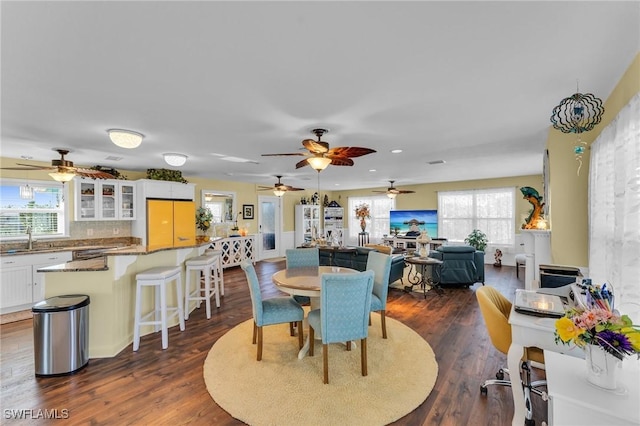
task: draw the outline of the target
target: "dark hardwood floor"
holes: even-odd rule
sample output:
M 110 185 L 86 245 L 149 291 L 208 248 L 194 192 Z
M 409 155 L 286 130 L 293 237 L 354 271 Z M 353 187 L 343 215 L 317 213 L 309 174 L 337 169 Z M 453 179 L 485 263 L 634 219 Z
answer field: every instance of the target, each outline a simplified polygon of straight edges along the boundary
M 241 424 L 216 405 L 206 390 L 202 375 L 202 368 L 205 357 L 218 338 L 239 323 L 251 317 L 251 304 L 244 273 L 237 267 L 224 270 L 226 292 L 220 309 L 213 308 L 212 319 L 206 320 L 204 307 L 192 313 L 183 333 L 176 326 L 169 330 L 169 349 L 161 350 L 159 333 L 142 337 L 140 351 L 133 353 L 130 345 L 112 359 L 91 359 L 86 368 L 71 376 L 36 378 L 34 372 L 32 323 L 28 320 L 2 325 L 0 335 L 1 403 L 3 424 L 19 424 L 7 419 L 7 410 L 31 409 L 68 410 L 67 424 L 200 424 L 231 425 Z M 486 397 L 480 396 L 480 386 L 485 379 L 494 377 L 497 370 L 506 365 L 506 356 L 494 349 L 489 338 L 475 298 L 476 285 L 470 288 L 445 288 L 443 293 L 429 292 L 425 300 L 422 295 L 389 289 L 387 315 L 408 325 L 427 340 L 435 352 L 439 367 L 439 373 L 434 389 L 424 403 L 394 424 L 399 425 L 507 425 L 511 423 L 513 405 L 509 388 L 491 387 Z M 486 265 L 486 283 L 495 287 L 512 300 L 516 288 L 523 288 L 523 282 L 516 279 L 515 267 Z M 257 262 L 256 269 L 266 298 L 279 293 L 270 280 L 271 274 L 284 267 L 284 262 Z M 534 409 L 536 424 L 546 421 L 546 404 L 534 396 Z M 43 424 L 43 419 L 18 422 L 22 424 Z M 544 372 L 535 371 L 535 378 L 544 377 Z M 411 365 L 399 365 L 398 368 L 411 368 Z

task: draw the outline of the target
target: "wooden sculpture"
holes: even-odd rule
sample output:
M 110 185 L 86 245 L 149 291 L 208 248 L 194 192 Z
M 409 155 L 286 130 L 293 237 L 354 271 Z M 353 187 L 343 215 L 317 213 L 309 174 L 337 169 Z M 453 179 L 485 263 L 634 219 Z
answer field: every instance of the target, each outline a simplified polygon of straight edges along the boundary
M 520 189 L 523 195 L 523 198 L 528 200 L 533 207 L 533 209 L 526 220 L 525 224 L 522 225 L 522 229 L 536 229 L 538 221 L 542 219 L 542 210 L 545 204 L 542 201 L 543 197 L 541 197 L 535 189 L 530 187 L 521 187 Z

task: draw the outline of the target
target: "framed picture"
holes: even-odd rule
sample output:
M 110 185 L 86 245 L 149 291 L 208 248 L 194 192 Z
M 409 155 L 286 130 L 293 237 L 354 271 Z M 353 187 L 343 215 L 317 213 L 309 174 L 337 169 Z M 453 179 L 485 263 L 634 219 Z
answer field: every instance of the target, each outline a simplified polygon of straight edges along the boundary
M 243 219 L 245 220 L 250 219 L 254 219 L 254 205 L 250 204 L 243 204 L 243 211 L 242 209 L 243 215 Z

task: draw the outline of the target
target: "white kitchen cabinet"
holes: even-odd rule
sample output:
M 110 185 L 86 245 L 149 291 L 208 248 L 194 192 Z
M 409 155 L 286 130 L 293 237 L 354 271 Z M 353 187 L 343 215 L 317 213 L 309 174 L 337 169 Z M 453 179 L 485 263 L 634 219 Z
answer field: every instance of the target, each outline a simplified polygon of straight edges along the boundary
M 92 220 L 134 220 L 136 216 L 136 199 L 135 195 L 136 187 L 133 182 L 114 180 L 90 180 L 79 178 L 75 178 L 75 221 Z
M 320 207 L 317 205 L 310 205 L 300 204 L 295 206 L 295 229 L 294 242 L 296 247 L 300 246 L 305 243 L 307 243 L 318 237 L 320 230 Z
M 168 181 L 141 179 L 136 181 L 138 184 L 139 190 L 143 192 L 144 198 L 152 198 L 178 200 L 194 200 L 195 190 L 195 185 L 193 184 Z
M 44 299 L 45 289 L 44 274 L 36 271 L 40 268 L 67 262 L 72 259 L 71 251 L 60 252 L 2 256 L 0 262 L 1 267 L 0 274 L 1 295 L 0 302 L 0 314 L 29 309 L 36 303 Z
M 216 240 L 212 243 L 215 249 L 221 251 L 222 264 L 223 268 L 238 266 L 245 259 L 251 260 L 252 263 L 255 263 L 256 245 L 255 235 L 249 235 L 244 237 L 229 237 Z

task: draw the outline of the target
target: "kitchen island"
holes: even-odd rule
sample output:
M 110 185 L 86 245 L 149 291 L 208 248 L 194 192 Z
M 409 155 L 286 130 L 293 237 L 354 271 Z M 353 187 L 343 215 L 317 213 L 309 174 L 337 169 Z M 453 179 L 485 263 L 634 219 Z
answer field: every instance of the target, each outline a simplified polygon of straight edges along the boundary
M 155 266 L 179 266 L 183 267 L 185 260 L 202 254 L 206 248 L 210 246 L 211 242 L 203 242 L 185 247 L 149 250 L 144 246 L 130 246 L 104 250 L 104 256 L 86 260 L 78 260 L 38 269 L 38 272 L 46 273 L 45 297 L 73 294 L 84 294 L 90 296 L 89 315 L 89 358 L 113 357 L 133 342 L 134 314 L 136 287 L 136 274 Z M 154 302 L 153 293 L 145 292 L 142 308 L 144 312 L 153 310 Z M 176 305 L 175 286 L 171 286 L 167 293 L 167 304 Z M 144 335 L 154 332 L 153 327 L 148 326 L 140 333 Z M 169 326 L 177 325 L 176 318 Z M 183 286 L 186 279 L 183 274 Z

